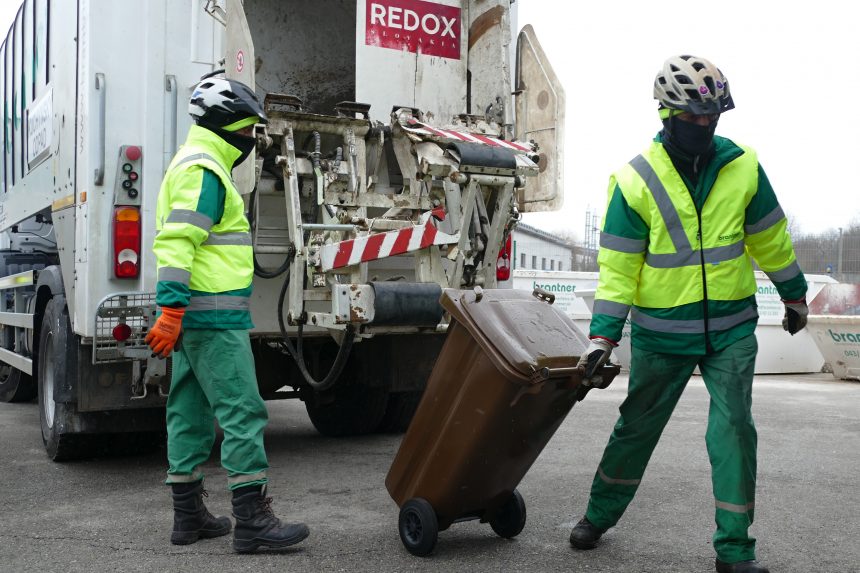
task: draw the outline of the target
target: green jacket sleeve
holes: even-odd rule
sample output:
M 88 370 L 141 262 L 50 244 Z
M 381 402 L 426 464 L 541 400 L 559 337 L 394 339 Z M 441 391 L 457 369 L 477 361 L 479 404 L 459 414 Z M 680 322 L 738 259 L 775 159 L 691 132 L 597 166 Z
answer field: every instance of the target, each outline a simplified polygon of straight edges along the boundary
M 807 286 L 806 280 L 798 264 L 788 231 L 786 218 L 764 171 L 759 164 L 757 191 L 746 208 L 745 217 L 745 243 L 748 251 L 758 265 L 770 278 L 783 300 L 798 300 L 805 297 Z
M 610 178 L 609 202 L 600 239 L 600 247 L 598 257 L 600 273 L 592 314 L 590 337 L 601 337 L 616 343 L 621 339 L 623 326 L 637 291 L 640 271 L 645 259 L 648 242 L 649 228 L 641 216 L 631 208 L 614 178 Z
M 224 208 L 226 190 L 218 177 L 212 171 L 200 166 L 192 165 L 175 173 L 169 173 L 158 197 L 159 203 L 168 202 L 165 206 L 160 205 L 159 212 L 168 214 L 164 220 L 157 223 L 158 230 L 153 247 L 157 262 L 158 274 L 156 289 L 156 305 L 182 308 L 190 303 L 190 286 L 194 260 L 196 251 L 208 238 L 211 227 L 222 219 Z

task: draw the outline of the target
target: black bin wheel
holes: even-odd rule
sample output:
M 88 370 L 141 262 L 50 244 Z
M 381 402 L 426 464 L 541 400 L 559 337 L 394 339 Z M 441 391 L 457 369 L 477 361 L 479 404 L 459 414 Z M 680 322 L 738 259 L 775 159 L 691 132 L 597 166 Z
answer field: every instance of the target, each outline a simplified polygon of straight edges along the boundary
M 506 538 L 512 538 L 518 535 L 524 528 L 526 521 L 526 507 L 522 496 L 516 488 L 500 509 L 494 519 L 489 522 L 494 532 L 501 537 Z
M 402 543 L 411 554 L 418 556 L 427 556 L 432 552 L 436 544 L 438 536 L 438 521 L 434 509 L 428 501 L 422 498 L 412 498 L 401 506 L 399 517 L 399 532 Z

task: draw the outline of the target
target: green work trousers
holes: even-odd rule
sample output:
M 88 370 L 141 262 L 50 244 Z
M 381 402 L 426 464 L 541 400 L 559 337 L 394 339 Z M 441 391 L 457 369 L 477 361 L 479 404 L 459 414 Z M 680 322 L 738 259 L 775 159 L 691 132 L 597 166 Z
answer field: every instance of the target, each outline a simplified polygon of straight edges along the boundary
M 719 352 L 703 356 L 690 356 L 655 353 L 633 347 L 627 397 L 620 408 L 620 416 L 614 428 L 593 481 L 586 517 L 596 526 L 605 529 L 615 525 L 633 498 L 655 447 L 694 369 L 698 365 L 710 397 L 706 443 L 711 465 L 717 529 L 713 537 L 713 544 L 719 560 L 729 563 L 755 559 L 755 539 L 747 535 L 754 516 L 757 435 L 751 413 L 751 390 L 757 346 L 755 335 L 749 335 Z
M 209 459 L 215 439 L 215 419 L 224 433 L 221 449 L 221 464 L 227 470 L 229 488 L 266 483 L 267 460 L 264 448 L 263 434 L 268 418 L 267 410 L 258 390 L 254 362 L 247 330 L 188 329 L 183 331 L 180 348 L 173 353 L 171 386 L 167 403 L 168 458 L 169 468 L 166 483 L 185 483 L 200 480 L 204 476 L 199 467 Z

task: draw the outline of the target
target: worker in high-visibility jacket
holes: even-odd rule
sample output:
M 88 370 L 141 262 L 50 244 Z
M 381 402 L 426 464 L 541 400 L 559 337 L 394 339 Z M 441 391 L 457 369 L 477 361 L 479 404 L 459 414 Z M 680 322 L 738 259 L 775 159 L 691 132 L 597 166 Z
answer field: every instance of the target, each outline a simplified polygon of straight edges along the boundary
M 253 90 L 240 82 L 209 76 L 195 86 L 188 109 L 195 122 L 166 172 L 157 201 L 157 233 L 153 248 L 159 268 L 155 299 L 160 313 L 146 340 L 154 352 L 165 358 L 173 352 L 172 377 L 167 406 L 168 457 L 169 467 L 166 482 L 173 488 L 174 524 L 171 539 L 174 544 L 190 544 L 202 537 L 217 537 L 231 532 L 229 517 L 214 518 L 203 505 L 203 464 L 208 460 L 215 438 L 215 419 L 224 432 L 220 463 L 226 469 L 236 525 L 233 545 L 237 552 L 251 552 L 260 546 L 285 547 L 302 541 L 310 532 L 304 524 L 284 524 L 274 517 L 266 491 L 268 465 L 262 435 L 268 419 L 266 407 L 259 393 L 248 331 L 252 326 L 250 311 L 253 271 L 252 241 L 243 201 L 232 180 L 230 172 L 247 158 L 255 146 L 254 125 L 269 121 Z
M 625 321 L 630 315 L 632 352 L 628 394 L 595 475 L 586 514 L 571 532 L 570 543 L 577 549 L 593 549 L 602 534 L 617 523 L 636 492 L 656 444 L 694 369 L 698 366 L 711 399 L 706 440 L 712 471 L 716 527 L 713 539 L 718 573 L 762 573 L 768 570 L 756 561 L 755 540 L 747 533 L 754 517 L 757 437 L 751 413 L 751 391 L 757 347 L 754 332 L 758 317 L 753 259 L 770 278 L 785 304 L 784 328 L 793 335 L 806 325 L 806 285 L 788 235 L 786 218 L 753 149 L 714 134 L 720 114 L 734 107 L 726 78 L 710 61 L 687 55 L 668 58 L 655 80 L 653 91 L 664 127 L 648 148 L 612 175 L 598 258 L 600 272 L 590 331 L 591 342 L 581 361 L 590 377 L 605 362 L 621 337 Z

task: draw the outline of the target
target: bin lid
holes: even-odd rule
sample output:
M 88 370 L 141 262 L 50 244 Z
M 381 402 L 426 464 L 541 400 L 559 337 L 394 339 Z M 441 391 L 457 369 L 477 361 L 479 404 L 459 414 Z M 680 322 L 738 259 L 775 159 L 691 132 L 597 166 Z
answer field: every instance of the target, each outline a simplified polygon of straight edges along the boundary
M 552 368 L 574 367 L 587 347 L 588 339 L 578 328 L 570 317 L 554 306 L 537 298 L 527 291 L 514 289 L 477 289 L 471 290 L 444 289 L 440 303 L 452 316 L 454 320 L 463 324 L 491 358 L 501 367 L 505 364 L 528 379 L 532 373 L 545 367 Z

